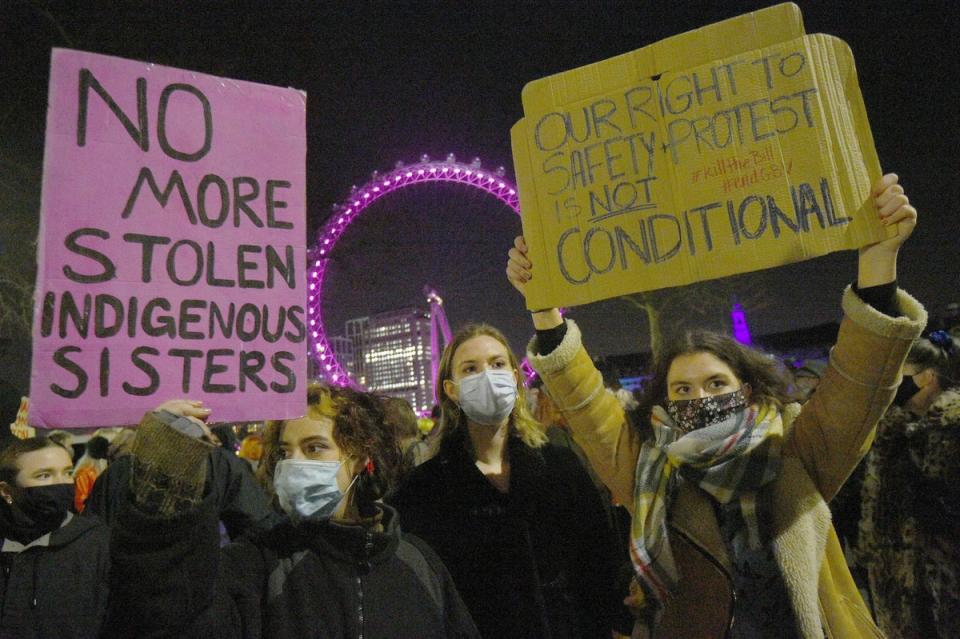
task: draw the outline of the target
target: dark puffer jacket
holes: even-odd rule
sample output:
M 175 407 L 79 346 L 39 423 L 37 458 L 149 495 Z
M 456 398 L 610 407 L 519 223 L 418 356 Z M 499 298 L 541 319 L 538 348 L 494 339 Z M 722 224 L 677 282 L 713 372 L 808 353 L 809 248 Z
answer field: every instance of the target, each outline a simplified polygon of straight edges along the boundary
M 65 524 L 49 534 L 47 546 L 39 539 L 18 552 L 3 552 L 0 598 L 2 609 L 0 616 L 0 639 L 92 639 L 98 636 L 107 610 L 109 566 L 109 530 L 98 518 L 72 516 Z M 15 542 L 6 541 L 4 549 L 8 551 Z

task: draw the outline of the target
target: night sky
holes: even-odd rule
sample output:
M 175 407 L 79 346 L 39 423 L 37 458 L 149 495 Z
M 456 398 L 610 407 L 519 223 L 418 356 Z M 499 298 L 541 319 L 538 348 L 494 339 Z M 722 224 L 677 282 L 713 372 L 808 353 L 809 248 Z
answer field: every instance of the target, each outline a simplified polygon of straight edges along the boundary
M 50 48 L 66 47 L 158 63 L 225 77 L 302 89 L 308 93 L 308 244 L 333 205 L 370 178 L 372 170 L 389 171 L 399 159 L 411 164 L 425 153 L 438 160 L 452 152 L 463 162 L 479 156 L 487 169 L 503 165 L 512 178 L 509 129 L 522 115 L 520 89 L 531 80 L 620 54 L 668 36 L 771 4 L 745 1 L 512 3 L 302 2 L 57 2 L 0 0 L 0 209 L 4 218 L 0 252 L 35 240 L 38 220 Z M 921 217 L 920 226 L 902 253 L 900 282 L 934 312 L 960 297 L 960 187 L 957 34 L 960 12 L 955 1 L 931 2 L 800 2 L 807 33 L 832 33 L 851 44 L 882 167 L 898 173 Z M 325 313 L 336 325 L 348 318 L 421 302 L 424 283 L 435 286 L 444 298 L 452 326 L 482 319 L 503 328 L 519 351 L 531 331 L 521 301 L 503 277 L 506 250 L 520 229 L 519 218 L 492 198 L 460 185 L 409 188 L 372 206 L 337 245 L 325 295 Z M 746 299 L 761 289 L 765 305 L 748 316 L 754 334 L 778 332 L 838 319 L 841 288 L 855 276 L 855 255 L 846 252 L 736 280 Z M 647 347 L 644 315 L 617 299 L 574 310 L 594 355 L 633 352 Z M 4 354 L 3 376 L 26 391 L 29 344 L 23 343 Z

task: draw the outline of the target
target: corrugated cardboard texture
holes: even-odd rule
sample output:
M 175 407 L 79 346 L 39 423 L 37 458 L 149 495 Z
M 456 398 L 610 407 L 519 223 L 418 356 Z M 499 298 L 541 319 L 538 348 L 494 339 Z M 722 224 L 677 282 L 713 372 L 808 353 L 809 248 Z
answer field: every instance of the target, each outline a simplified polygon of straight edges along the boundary
M 849 46 L 830 35 L 804 35 L 799 8 L 784 3 L 660 41 L 626 54 L 529 83 L 522 93 L 525 116 L 511 131 L 525 236 L 537 273 L 527 292 L 528 308 L 577 305 L 625 294 L 679 285 L 777 266 L 875 242 L 887 235 L 867 203 L 870 185 L 881 174 Z

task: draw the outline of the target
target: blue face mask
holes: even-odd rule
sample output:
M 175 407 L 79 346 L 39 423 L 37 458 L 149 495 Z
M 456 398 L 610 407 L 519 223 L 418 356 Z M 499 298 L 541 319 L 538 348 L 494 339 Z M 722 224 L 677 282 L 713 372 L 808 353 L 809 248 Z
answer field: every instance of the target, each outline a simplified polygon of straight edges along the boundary
M 459 405 L 469 419 L 479 424 L 497 426 L 513 411 L 517 396 L 517 384 L 512 370 L 503 370 L 487 369 L 487 370 L 464 378 L 459 381 Z
M 281 507 L 295 523 L 306 519 L 329 520 L 359 475 L 355 477 L 345 492 L 341 492 L 337 483 L 337 474 L 344 461 L 333 462 L 310 460 L 294 460 L 287 459 L 279 461 L 275 469 L 274 486 Z

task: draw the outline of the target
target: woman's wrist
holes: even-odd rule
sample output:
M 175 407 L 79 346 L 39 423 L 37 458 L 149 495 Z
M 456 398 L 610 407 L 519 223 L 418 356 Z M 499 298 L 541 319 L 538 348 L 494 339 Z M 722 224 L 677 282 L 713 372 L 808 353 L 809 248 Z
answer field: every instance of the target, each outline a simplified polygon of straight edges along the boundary
M 540 330 L 548 330 L 556 327 L 563 323 L 562 316 L 557 308 L 550 308 L 531 311 L 531 316 L 535 329 Z
M 871 246 L 872 250 L 868 249 L 861 250 L 858 265 L 857 285 L 861 288 L 865 288 L 887 284 L 897 280 L 897 259 L 898 251 L 883 251 Z

